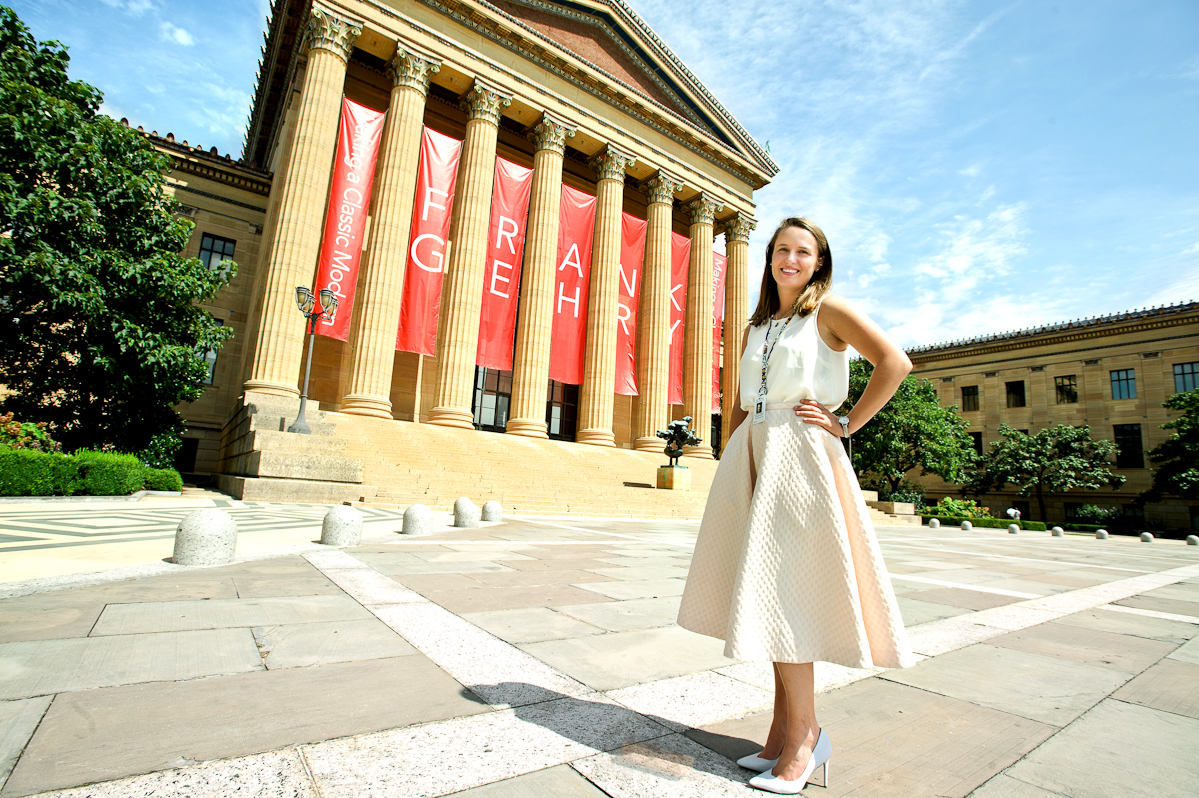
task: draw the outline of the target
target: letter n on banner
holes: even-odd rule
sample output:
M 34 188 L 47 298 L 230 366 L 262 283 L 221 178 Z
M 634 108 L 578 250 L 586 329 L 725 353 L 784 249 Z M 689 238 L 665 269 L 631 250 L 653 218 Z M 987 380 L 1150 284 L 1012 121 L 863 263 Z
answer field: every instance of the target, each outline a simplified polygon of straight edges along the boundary
M 532 170 L 497 157 L 490 221 L 476 364 L 490 369 L 511 370 L 513 362 L 513 345 L 523 251 L 527 227 L 527 215 L 532 183 Z
M 319 334 L 343 341 L 347 341 L 356 288 L 366 218 L 368 214 L 376 160 L 385 114 L 343 98 L 337 149 L 315 287 L 332 289 L 339 301 L 334 320 L 322 319 L 316 328 Z
M 682 388 L 683 372 L 684 324 L 691 239 L 672 232 L 671 243 L 670 321 L 669 335 L 670 347 L 669 404 L 683 404 L 683 392 Z
M 727 261 L 726 256 L 713 252 L 713 294 L 714 298 L 712 332 L 712 413 L 717 414 L 721 413 L 721 344 L 724 309 L 725 284 Z
M 638 395 L 636 379 L 636 339 L 638 308 L 647 226 L 647 222 L 623 212 L 617 314 L 615 392 L 624 395 Z
M 446 248 L 462 142 L 425 127 L 423 131 L 403 296 L 395 349 L 431 356 L 435 354 L 441 289 L 447 253 Z
M 579 384 L 583 382 L 589 282 L 591 264 L 596 197 L 563 184 L 561 197 L 556 276 L 553 296 L 554 308 L 551 338 L 549 379 L 568 384 Z

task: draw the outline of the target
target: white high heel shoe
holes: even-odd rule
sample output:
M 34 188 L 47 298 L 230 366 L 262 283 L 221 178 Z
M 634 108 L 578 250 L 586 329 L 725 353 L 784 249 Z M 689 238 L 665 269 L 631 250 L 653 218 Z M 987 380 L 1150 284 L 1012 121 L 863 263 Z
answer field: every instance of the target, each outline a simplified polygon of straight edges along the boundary
M 829 762 L 831 758 L 831 743 L 822 728 L 815 746 L 803 773 L 798 779 L 790 780 L 779 778 L 769 771 L 764 772 L 750 780 L 750 786 L 774 793 L 791 795 L 798 794 L 806 786 L 816 767 L 823 765 L 825 786 L 828 787 L 829 769 Z
M 746 755 L 735 762 L 742 767 L 760 773 L 771 770 L 779 762 L 778 758 L 772 759 L 764 759 L 757 755 Z

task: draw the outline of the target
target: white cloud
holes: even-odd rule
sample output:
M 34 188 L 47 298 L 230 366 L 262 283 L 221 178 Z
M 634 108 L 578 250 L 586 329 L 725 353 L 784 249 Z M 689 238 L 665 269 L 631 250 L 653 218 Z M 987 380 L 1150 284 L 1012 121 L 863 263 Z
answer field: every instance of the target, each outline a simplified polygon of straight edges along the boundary
M 164 21 L 161 26 L 162 34 L 164 40 L 172 41 L 183 46 L 191 46 L 195 44 L 195 38 L 186 30 L 176 26 L 169 22 Z
M 976 177 L 982 172 L 982 163 L 976 163 L 958 171 L 958 174 L 969 177 Z
M 101 0 L 104 4 L 112 8 L 124 10 L 132 16 L 138 16 L 155 7 L 153 0 Z

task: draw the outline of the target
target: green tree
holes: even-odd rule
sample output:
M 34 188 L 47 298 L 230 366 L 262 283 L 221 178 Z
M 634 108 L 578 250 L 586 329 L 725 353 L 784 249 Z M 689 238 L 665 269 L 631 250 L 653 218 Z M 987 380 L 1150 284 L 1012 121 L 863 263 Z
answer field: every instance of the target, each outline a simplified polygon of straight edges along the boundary
M 1199 388 L 1189 392 L 1176 394 L 1167 399 L 1163 404 L 1165 408 L 1182 412 L 1181 416 L 1163 425 L 1162 429 L 1174 430 L 1167 440 L 1148 453 L 1149 461 L 1154 464 L 1153 485 L 1141 497 L 1142 502 L 1158 502 L 1167 494 L 1187 499 L 1199 499 Z
M 1020 497 L 1036 496 L 1042 521 L 1047 519 L 1045 497 L 1077 488 L 1095 490 L 1106 484 L 1116 489 L 1125 482 L 1125 477 L 1113 472 L 1110 460 L 1117 450 L 1113 441 L 1092 439 L 1089 426 L 1076 427 L 1060 424 L 1029 435 L 1002 424 L 999 429 L 1002 439 L 993 443 L 963 488 L 967 495 L 980 495 L 1012 484 Z
M 958 414 L 956 406 L 941 407 L 935 388 L 929 381 L 906 377 L 890 401 L 871 421 L 853 435 L 853 463 L 856 471 L 869 482 L 873 477 L 889 488 L 890 493 L 898 492 L 908 471 L 919 468 L 922 475 L 936 475 L 948 482 L 960 482 L 975 456 L 972 440 L 967 433 L 969 423 Z M 848 408 L 859 400 L 873 371 L 873 366 L 867 361 L 859 359 L 851 362 Z
M 14 392 L 3 400 L 3 408 L 28 421 L 48 422 L 56 438 L 69 448 L 110 444 L 127 452 L 142 449 L 155 434 L 177 430 L 181 423 L 173 405 L 200 398 L 206 367 L 200 353 L 217 347 L 231 332 L 194 303 L 209 299 L 231 279 L 235 266 L 227 263 L 215 271 L 179 254 L 188 241 L 193 224 L 174 215 L 177 204 L 163 192 L 169 161 L 142 136 L 98 112 L 102 96 L 96 88 L 67 78 L 68 54 L 59 42 L 37 42 L 12 10 L 0 6 L 0 382 Z

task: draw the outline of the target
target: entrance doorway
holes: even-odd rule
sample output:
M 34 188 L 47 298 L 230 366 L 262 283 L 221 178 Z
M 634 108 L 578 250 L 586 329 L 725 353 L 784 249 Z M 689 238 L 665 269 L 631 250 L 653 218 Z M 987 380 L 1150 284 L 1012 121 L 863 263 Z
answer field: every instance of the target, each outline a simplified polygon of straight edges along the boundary
M 548 438 L 556 440 L 575 441 L 576 437 L 579 386 L 549 380 L 546 414 L 546 419 Z
M 511 370 L 499 370 L 476 367 L 473 403 L 474 427 L 480 430 L 504 433 L 509 414 L 511 398 L 512 374 Z

